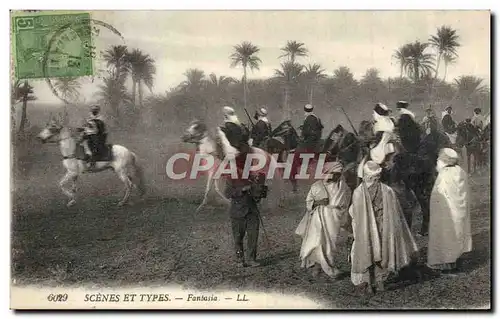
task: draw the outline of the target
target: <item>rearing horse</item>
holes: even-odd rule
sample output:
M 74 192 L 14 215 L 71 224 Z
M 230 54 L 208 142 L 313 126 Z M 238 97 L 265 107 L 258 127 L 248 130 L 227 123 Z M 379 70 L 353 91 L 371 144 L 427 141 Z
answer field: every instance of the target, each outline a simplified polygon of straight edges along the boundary
M 213 156 L 220 161 L 229 156 L 235 157 L 239 152 L 231 146 L 224 133 L 218 127 L 216 132 L 214 133 L 208 130 L 207 126 L 202 120 L 193 120 L 182 136 L 183 142 L 195 144 L 197 148 L 197 152 L 201 154 Z M 229 204 L 230 200 L 221 191 L 219 187 L 219 179 L 213 178 L 216 171 L 215 168 L 208 171 L 207 182 L 205 189 L 204 197 L 202 202 L 197 209 L 198 212 L 207 202 L 208 194 L 213 182 L 215 185 L 215 189 L 218 195 Z M 266 163 L 276 166 L 277 162 L 275 158 L 271 156 L 262 149 L 255 147 L 250 147 L 251 153 L 263 155 L 266 159 Z
M 78 142 L 73 130 L 64 126 L 53 118 L 40 133 L 36 136 L 41 142 L 45 143 L 50 142 L 59 144 L 60 149 L 62 156 L 62 164 L 67 169 L 66 173 L 59 184 L 64 194 L 69 197 L 68 207 L 73 206 L 76 202 L 76 182 L 79 176 L 84 173 L 94 173 L 104 171 L 109 169 L 114 170 L 125 186 L 125 193 L 122 199 L 118 202 L 118 206 L 124 205 L 129 198 L 132 188 L 136 187 L 141 197 L 145 192 L 143 180 L 143 173 L 142 169 L 138 163 L 138 159 L 135 153 L 120 145 L 113 145 L 109 146 L 109 160 L 98 160 L 94 169 L 88 169 L 84 160 L 84 153 L 83 148 Z M 67 183 L 72 183 L 69 189 L 65 187 Z

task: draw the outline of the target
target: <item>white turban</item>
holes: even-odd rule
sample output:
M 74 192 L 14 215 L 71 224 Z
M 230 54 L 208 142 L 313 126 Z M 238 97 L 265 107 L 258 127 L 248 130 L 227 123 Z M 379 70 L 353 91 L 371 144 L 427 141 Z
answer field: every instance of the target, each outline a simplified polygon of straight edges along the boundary
M 458 164 L 459 158 L 459 157 L 458 153 L 454 150 L 450 148 L 443 148 L 440 152 L 438 158 L 438 160 L 442 161 L 444 164 L 449 165 L 454 165 Z

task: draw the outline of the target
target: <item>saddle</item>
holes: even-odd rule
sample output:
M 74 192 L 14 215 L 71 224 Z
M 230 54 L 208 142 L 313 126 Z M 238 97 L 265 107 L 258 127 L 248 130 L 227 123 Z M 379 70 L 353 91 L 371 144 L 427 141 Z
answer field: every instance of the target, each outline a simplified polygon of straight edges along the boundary
M 113 160 L 112 146 L 114 146 L 111 144 L 106 144 L 102 146 L 101 146 L 97 154 L 95 153 L 94 152 L 93 156 L 96 162 L 99 161 L 104 161 L 108 162 Z M 79 144 L 78 144 L 76 148 L 75 155 L 76 158 L 80 160 L 87 161 L 89 160 L 88 156 L 85 152 L 83 145 Z

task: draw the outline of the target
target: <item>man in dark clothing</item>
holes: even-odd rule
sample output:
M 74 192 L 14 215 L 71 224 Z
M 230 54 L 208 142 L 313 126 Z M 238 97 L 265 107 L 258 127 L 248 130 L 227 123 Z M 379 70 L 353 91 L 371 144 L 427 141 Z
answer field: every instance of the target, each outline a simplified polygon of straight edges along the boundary
M 315 152 L 322 135 L 323 126 L 320 119 L 313 113 L 313 105 L 308 104 L 304 107 L 305 115 L 305 119 L 302 128 L 302 146 L 301 148 L 310 152 Z
M 256 112 L 254 118 L 258 120 L 253 127 L 251 131 L 250 137 L 252 140 L 252 145 L 256 147 L 261 147 L 262 142 L 266 139 L 270 137 L 272 131 L 271 126 L 267 117 L 267 110 L 263 107 Z
M 360 146 L 358 140 L 354 134 L 344 129 L 342 125 L 339 124 L 329 135 L 324 143 L 323 153 L 327 153 L 325 161 L 328 162 L 339 161 L 344 167 L 343 173 L 347 184 L 353 191 L 357 185 L 356 164 L 360 150 Z
M 95 167 L 96 162 L 103 153 L 104 151 L 107 136 L 106 127 L 104 123 L 100 117 L 100 107 L 97 105 L 92 105 L 91 108 L 91 113 L 89 118 L 84 126 L 84 134 L 83 139 L 87 142 L 88 148 L 87 152 L 88 158 L 89 168 Z
M 418 173 L 412 178 L 411 183 L 422 210 L 423 217 L 421 229 L 418 233 L 422 236 L 426 236 L 428 232 L 430 213 L 430 198 L 436 175 L 435 164 L 437 161 L 439 155 L 439 151 L 443 148 L 450 147 L 450 142 L 448 137 L 439 131 L 437 120 L 434 118 L 427 120 L 425 127 L 425 132 L 420 144 L 417 154 L 418 161 L 416 166 Z
M 409 103 L 405 101 L 397 101 L 397 107 L 400 112 L 400 116 L 396 124 L 397 133 L 401 140 L 403 146 L 407 152 L 414 154 L 417 152 L 419 144 L 420 144 L 421 130 L 419 126 L 415 120 L 415 116 L 412 112 L 408 110 Z
M 266 197 L 263 193 L 263 180 L 258 178 L 263 176 L 252 175 L 247 179 L 230 179 L 228 183 L 228 194 L 231 200 L 231 203 L 229 211 L 236 256 L 238 265 L 242 267 L 251 266 L 258 266 L 257 257 L 257 248 L 259 232 L 260 218 L 257 204 L 261 198 Z M 247 244 L 246 255 L 243 245 L 243 239 L 247 234 Z
M 442 125 L 444 132 L 448 134 L 452 134 L 456 133 L 456 123 L 452 118 L 452 108 L 453 107 L 449 106 L 445 109 L 445 111 L 442 118 Z
M 224 126 L 221 127 L 221 129 L 232 146 L 242 153 L 248 153 L 249 149 L 249 142 L 248 144 L 249 136 L 249 131 L 247 127 L 239 122 L 239 120 L 233 108 L 227 106 L 223 108 L 224 118 Z

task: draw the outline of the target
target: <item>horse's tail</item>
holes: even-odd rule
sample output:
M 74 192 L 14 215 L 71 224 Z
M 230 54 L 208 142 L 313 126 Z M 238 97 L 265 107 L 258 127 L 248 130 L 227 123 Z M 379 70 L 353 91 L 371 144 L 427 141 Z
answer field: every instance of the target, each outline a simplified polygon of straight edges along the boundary
M 144 172 L 142 167 L 138 162 L 138 158 L 136 154 L 132 152 L 132 165 L 134 169 L 135 173 L 134 175 L 135 179 L 134 184 L 136 185 L 139 192 L 142 197 L 145 194 L 146 190 L 144 180 Z

